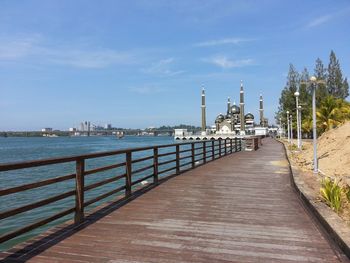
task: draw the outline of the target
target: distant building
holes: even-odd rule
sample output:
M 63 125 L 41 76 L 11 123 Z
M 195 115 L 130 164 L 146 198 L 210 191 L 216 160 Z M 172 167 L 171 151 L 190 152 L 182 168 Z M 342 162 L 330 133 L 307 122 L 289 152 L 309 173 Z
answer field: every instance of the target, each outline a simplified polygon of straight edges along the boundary
M 187 131 L 187 129 L 175 129 L 174 131 L 174 135 L 175 137 L 182 136 L 187 136 L 192 135 L 192 133 Z
M 52 132 L 53 130 L 53 128 L 42 128 L 41 131 L 44 132 Z
M 74 132 L 78 130 L 75 128 L 69 128 L 70 133 L 71 132 Z
M 105 124 L 104 128 L 109 130 L 112 129 L 112 125 L 110 124 Z
M 85 127 L 84 122 L 82 122 L 81 121 L 80 126 L 79 130 L 81 131 L 84 131 L 85 129 Z

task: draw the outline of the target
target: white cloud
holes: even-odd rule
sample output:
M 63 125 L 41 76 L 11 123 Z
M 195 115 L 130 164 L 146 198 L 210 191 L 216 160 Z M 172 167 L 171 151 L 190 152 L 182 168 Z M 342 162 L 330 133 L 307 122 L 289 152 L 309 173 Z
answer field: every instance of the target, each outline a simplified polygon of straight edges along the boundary
M 79 68 L 105 68 L 114 65 L 125 65 L 137 63 L 136 55 L 132 52 L 90 47 L 84 46 L 82 49 L 79 44 L 67 46 L 61 45 L 50 45 L 44 42 L 42 37 L 34 36 L 32 37 L 0 38 L 0 61 L 18 61 L 27 59 L 45 64 L 53 64 L 64 65 Z
M 37 36 L 31 36 L 33 37 L 13 38 L 0 38 L 0 61 L 3 60 L 15 60 L 23 58 L 32 54 L 35 46 L 39 41 L 39 37 Z
M 158 93 L 163 91 L 163 89 L 155 85 L 143 85 L 145 86 L 134 87 L 130 87 L 129 89 L 131 92 L 143 95 L 147 94 L 151 94 Z
M 48 49 L 50 50 L 45 50 L 49 61 L 58 64 L 71 66 L 79 68 L 105 68 L 112 65 L 116 64 L 120 64 L 124 65 L 129 64 L 134 64 L 135 60 L 134 56 L 126 52 L 119 52 L 112 50 L 107 49 L 95 50 L 54 50 Z
M 253 39 L 241 38 L 223 38 L 225 39 L 220 39 L 207 41 L 198 43 L 197 43 L 193 46 L 201 47 L 205 47 L 223 45 L 232 44 L 236 45 L 241 43 L 244 42 L 253 41 Z
M 249 59 L 233 60 L 225 56 L 215 56 L 215 57 L 204 59 L 202 60 L 205 62 L 211 63 L 224 69 L 235 68 L 253 65 L 255 64 L 253 59 Z
M 143 70 L 144 72 L 152 74 L 156 74 L 163 75 L 172 76 L 180 74 L 185 72 L 183 70 L 179 70 L 175 71 L 169 68 L 172 66 L 170 66 L 174 61 L 174 59 L 172 58 L 166 58 L 168 59 L 163 59 L 159 61 L 152 64 L 151 65 L 150 67 Z
M 317 18 L 309 22 L 306 26 L 306 28 L 312 28 L 318 26 L 327 22 L 332 19 L 333 15 L 329 14 L 327 15 L 325 15 Z

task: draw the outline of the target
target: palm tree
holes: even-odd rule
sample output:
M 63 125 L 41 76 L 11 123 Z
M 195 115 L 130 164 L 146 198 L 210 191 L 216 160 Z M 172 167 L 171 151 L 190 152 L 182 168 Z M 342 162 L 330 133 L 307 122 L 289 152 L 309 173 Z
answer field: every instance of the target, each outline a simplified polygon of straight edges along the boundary
M 350 108 L 348 103 L 341 99 L 337 99 L 332 96 L 328 96 L 321 102 L 319 110 L 318 109 L 316 113 L 317 117 L 317 125 L 318 131 L 322 133 L 338 126 L 344 122 L 345 120 L 349 118 L 350 113 Z
M 313 122 L 311 113 L 309 110 L 308 114 L 303 116 L 301 127 L 302 131 L 302 134 L 306 134 L 308 139 L 309 138 L 310 138 L 312 132 L 313 126 Z

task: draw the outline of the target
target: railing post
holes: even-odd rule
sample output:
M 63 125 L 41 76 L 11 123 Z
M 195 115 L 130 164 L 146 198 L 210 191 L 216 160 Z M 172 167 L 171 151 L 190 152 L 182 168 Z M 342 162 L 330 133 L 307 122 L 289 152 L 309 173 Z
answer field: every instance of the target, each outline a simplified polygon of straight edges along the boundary
M 74 222 L 77 223 L 81 223 L 84 219 L 84 179 L 85 163 L 84 159 L 77 159 L 76 162 L 76 178 L 75 176 L 76 181 L 76 185 L 75 206 L 75 213 Z
M 153 165 L 154 170 L 153 174 L 154 172 L 154 184 L 158 184 L 158 149 L 156 146 L 153 150 L 154 157 L 153 160 L 154 158 L 153 162 L 154 161 Z
M 196 167 L 195 166 L 195 147 L 194 143 L 191 143 L 191 158 L 192 168 Z
M 126 154 L 126 185 L 125 196 L 127 197 L 131 196 L 131 187 L 132 183 L 131 179 L 132 175 L 132 153 L 131 151 L 127 151 Z
M 224 146 L 225 144 L 224 149 L 225 157 L 227 154 L 227 139 L 224 140 Z
M 233 149 L 232 138 L 230 138 L 230 152 L 232 155 Z
M 180 145 L 178 143 L 176 146 L 176 174 L 179 174 L 180 172 L 180 151 L 179 153 L 180 149 Z
M 219 157 L 221 157 L 221 143 L 222 139 L 219 139 Z
M 212 140 L 212 160 L 216 159 L 215 158 L 215 140 Z
M 235 152 L 239 151 L 238 150 L 238 141 L 236 136 L 235 138 Z
M 206 163 L 206 142 L 203 142 L 203 163 Z

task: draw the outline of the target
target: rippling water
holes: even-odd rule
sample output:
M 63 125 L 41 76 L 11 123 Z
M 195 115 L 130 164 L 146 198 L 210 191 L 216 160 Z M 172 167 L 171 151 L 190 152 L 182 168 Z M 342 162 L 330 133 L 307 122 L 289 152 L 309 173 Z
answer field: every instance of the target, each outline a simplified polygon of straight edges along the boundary
M 119 139 L 111 137 L 61 137 L 49 138 L 45 137 L 27 138 L 0 138 L 0 163 L 16 162 L 40 159 L 75 155 L 130 148 L 174 143 L 172 137 L 126 137 Z M 0 188 L 2 189 L 30 183 L 68 174 L 75 172 L 75 165 L 73 161 L 69 163 L 61 164 L 4 172 L 0 172 Z M 56 195 L 67 191 L 74 190 L 75 184 L 74 180 L 69 180 L 51 185 L 21 192 L 16 194 L 0 197 L 0 211 L 2 212 Z M 66 209 L 74 206 L 75 202 L 74 197 L 70 197 L 48 205 L 6 219 L 0 220 L 0 235 L 42 219 Z M 62 219 L 55 221 L 44 227 L 39 228 L 17 238 L 0 245 L 0 251 L 8 248 L 16 244 L 36 235 L 51 226 L 73 218 L 72 214 Z M 111 164 L 119 163 L 125 161 L 125 155 L 120 155 L 87 160 L 85 169 L 89 169 Z M 125 168 L 120 168 L 90 175 L 85 177 L 85 185 L 87 185 L 125 172 Z M 124 184 L 124 179 L 117 182 L 111 183 L 85 193 L 85 200 L 91 199 Z M 140 158 L 145 156 L 152 155 L 151 151 L 144 151 L 133 154 L 133 158 Z M 145 166 L 153 161 L 149 160 L 142 163 L 134 164 L 133 169 L 141 166 Z M 148 174 L 151 174 L 151 170 L 136 175 L 134 180 Z M 170 160 L 175 156 L 169 156 Z M 90 206 L 88 210 L 95 206 Z

